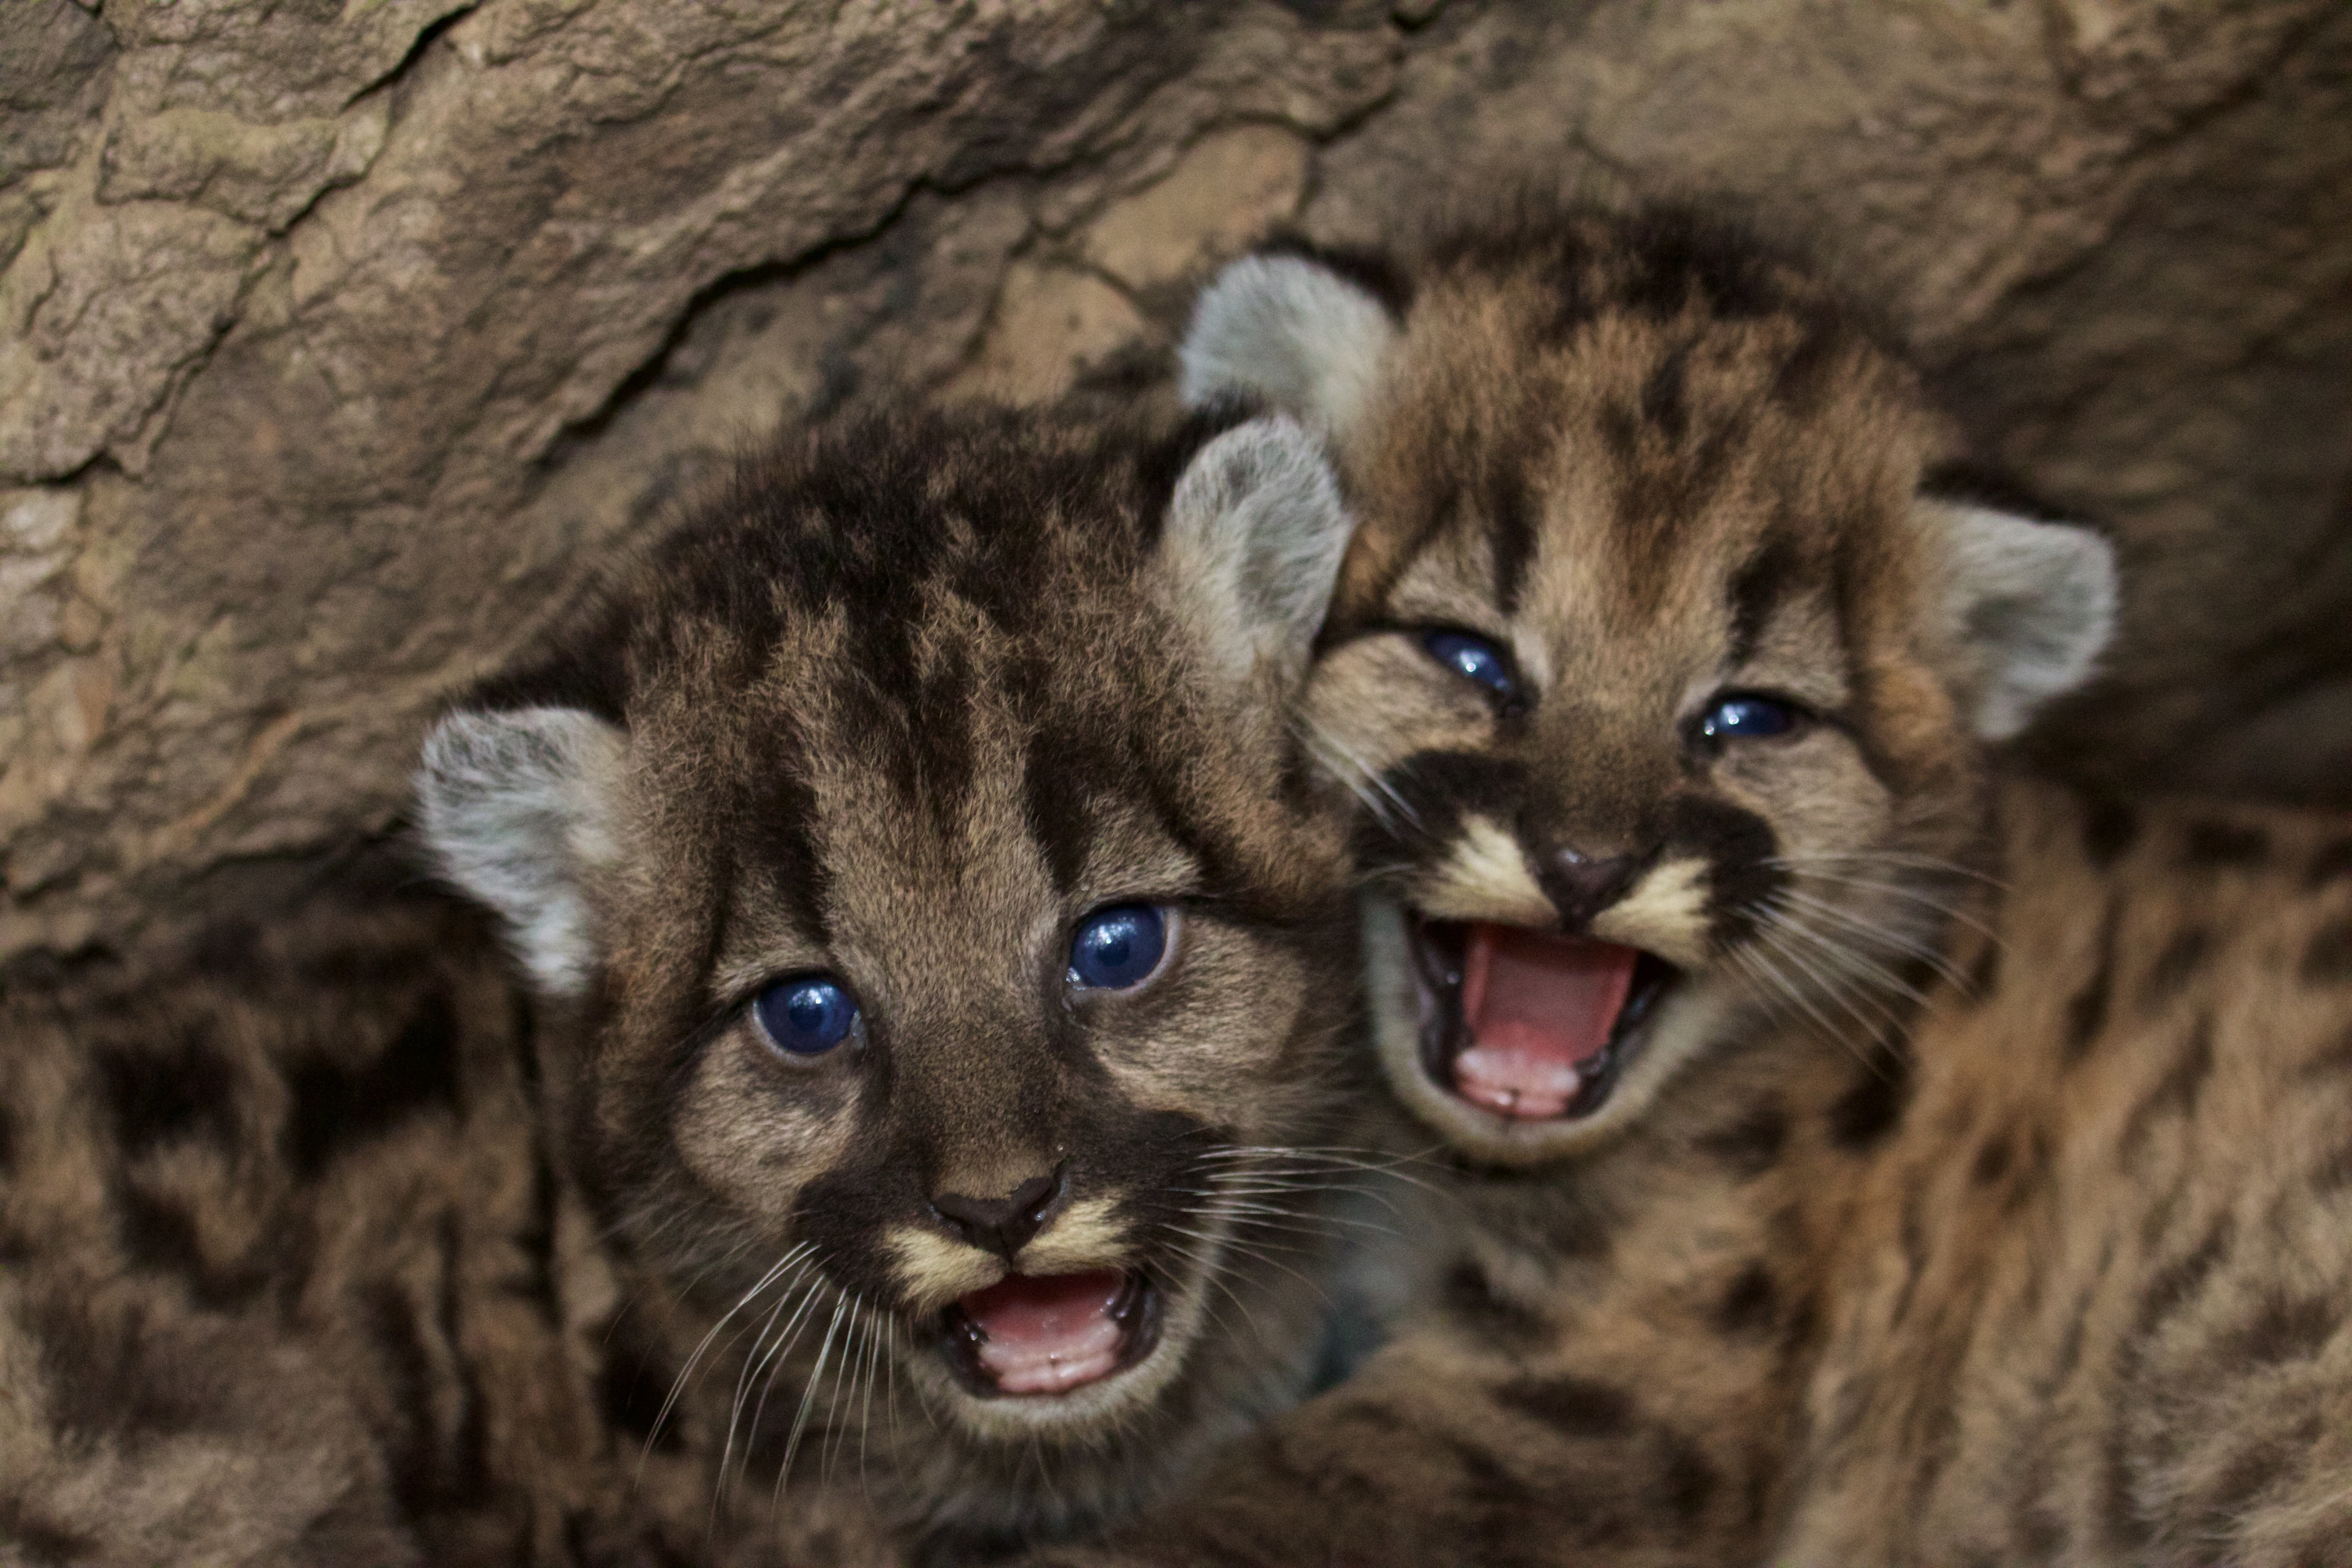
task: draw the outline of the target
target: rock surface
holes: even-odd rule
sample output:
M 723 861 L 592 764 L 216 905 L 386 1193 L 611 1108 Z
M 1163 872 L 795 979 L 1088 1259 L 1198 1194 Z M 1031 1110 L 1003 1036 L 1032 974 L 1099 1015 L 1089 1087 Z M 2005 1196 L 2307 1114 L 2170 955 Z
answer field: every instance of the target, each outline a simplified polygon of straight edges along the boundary
M 1202 272 L 1277 226 L 1363 241 L 1510 180 L 1572 190 L 1718 192 L 1849 267 L 1911 331 L 1986 446 L 2042 489 L 2114 524 L 2131 575 L 2132 612 L 2106 684 L 2050 723 L 2036 743 L 2085 777 L 2352 803 L 2352 13 L 2332 0 L 870 0 L 849 5 L 654 0 L 19 0 L 0 17 L 0 952 L 136 940 L 201 880 L 288 875 L 396 821 L 416 737 L 440 695 L 498 659 L 580 592 L 593 566 L 760 429 L 883 384 L 1027 397 L 1163 357 Z

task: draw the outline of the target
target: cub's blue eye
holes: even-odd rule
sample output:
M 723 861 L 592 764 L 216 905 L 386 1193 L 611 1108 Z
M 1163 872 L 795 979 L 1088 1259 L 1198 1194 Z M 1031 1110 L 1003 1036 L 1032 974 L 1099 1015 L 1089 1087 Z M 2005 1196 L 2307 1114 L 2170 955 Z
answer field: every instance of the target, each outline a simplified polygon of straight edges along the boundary
M 814 1057 L 831 1050 L 849 1037 L 859 1017 L 859 1007 L 842 985 L 825 976 L 803 976 L 774 983 L 758 994 L 752 1008 L 769 1040 L 780 1050 L 795 1056 Z
M 1700 734 L 1712 741 L 1720 742 L 1769 738 L 1788 733 L 1799 724 L 1799 713 L 1790 705 L 1769 698 L 1751 696 L 1726 697 L 1702 717 L 1699 726 Z
M 1167 948 L 1167 921 L 1163 910 L 1149 904 L 1128 904 L 1098 910 L 1081 921 L 1072 944 L 1068 973 L 1069 984 L 1084 988 L 1125 989 L 1139 984 L 1156 971 Z
M 1423 646 L 1439 663 L 1501 697 L 1507 698 L 1517 694 L 1517 680 L 1508 658 L 1496 645 L 1469 634 L 1449 631 L 1436 631 L 1423 635 Z

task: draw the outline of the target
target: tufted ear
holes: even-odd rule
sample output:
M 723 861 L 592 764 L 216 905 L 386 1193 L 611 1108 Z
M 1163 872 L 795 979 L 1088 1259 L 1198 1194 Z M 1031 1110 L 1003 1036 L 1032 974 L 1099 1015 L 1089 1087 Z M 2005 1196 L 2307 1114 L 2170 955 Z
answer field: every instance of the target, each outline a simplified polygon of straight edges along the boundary
M 1352 425 L 1375 381 L 1380 362 L 1397 332 L 1388 310 L 1375 293 L 1319 260 L 1296 254 L 1260 254 L 1229 264 L 1198 299 L 1180 353 L 1181 398 L 1196 409 L 1228 401 L 1253 403 L 1287 414 L 1326 437 L 1340 436 Z
M 577 994 L 595 963 L 585 882 L 590 872 L 618 858 L 614 820 L 626 748 L 624 731 L 580 709 L 544 707 L 505 711 L 460 711 L 442 720 L 427 736 L 417 780 L 425 837 L 444 876 L 504 918 L 512 943 L 536 984 L 552 994 Z
M 1286 685 L 1304 672 L 1353 525 L 1319 445 L 1296 420 L 1278 416 L 1251 421 L 1221 434 L 1198 453 L 1176 483 L 1159 551 L 1161 579 L 1184 620 L 1199 628 L 1204 645 L 1237 679 L 1270 667 Z
M 1980 506 L 1922 498 L 1916 513 L 1945 540 L 1948 564 L 1946 608 L 1975 659 L 1978 674 L 1974 728 L 1985 740 L 2007 740 L 2022 731 L 2042 704 L 2085 682 L 2114 632 L 2118 597 L 2113 549 L 2104 538 L 2080 526 L 2038 521 Z

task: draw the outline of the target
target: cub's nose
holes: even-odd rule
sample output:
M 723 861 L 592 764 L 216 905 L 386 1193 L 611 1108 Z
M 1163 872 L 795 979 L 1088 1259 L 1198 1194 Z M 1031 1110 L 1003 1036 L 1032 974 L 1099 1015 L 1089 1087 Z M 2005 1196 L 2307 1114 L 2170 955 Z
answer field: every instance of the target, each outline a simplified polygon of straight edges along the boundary
M 1043 1226 L 1048 1213 L 1063 1192 L 1065 1171 L 1059 1170 L 1025 1180 L 1008 1195 L 995 1198 L 978 1198 L 958 1194 L 940 1194 L 929 1200 L 932 1212 L 949 1230 L 973 1246 L 996 1253 L 1009 1264 Z
M 1655 858 L 1655 850 L 1641 855 L 1588 856 L 1577 849 L 1563 847 L 1536 858 L 1533 871 L 1539 887 L 1558 911 L 1563 926 L 1578 931 L 1622 899 Z

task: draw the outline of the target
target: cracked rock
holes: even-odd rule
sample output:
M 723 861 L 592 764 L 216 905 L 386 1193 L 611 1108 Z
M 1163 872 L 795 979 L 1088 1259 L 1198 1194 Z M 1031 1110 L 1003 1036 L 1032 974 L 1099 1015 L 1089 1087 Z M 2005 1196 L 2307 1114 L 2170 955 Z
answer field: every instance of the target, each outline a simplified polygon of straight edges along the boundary
M 841 8 L 629 0 L 415 0 L 259 6 L 244 0 L 16 0 L 0 12 L 0 952 L 135 942 L 165 929 L 197 882 L 286 874 L 398 823 L 418 735 L 439 702 L 590 589 L 594 573 L 772 425 L 897 385 L 916 395 L 1041 397 L 1097 375 L 1162 370 L 1198 279 L 1279 226 L 1329 243 L 1373 242 L 1509 190 L 1717 192 L 1849 268 L 1909 333 L 1990 454 L 2116 531 L 2130 576 L 2126 629 L 2105 683 L 2035 738 L 2046 759 L 2087 779 L 2206 785 L 2352 806 L 2351 514 L 2352 237 L 2337 210 L 2352 179 L 2352 14 L 2333 0 L 2016 0 L 2016 4 L 1486 0 L 996 0 Z

